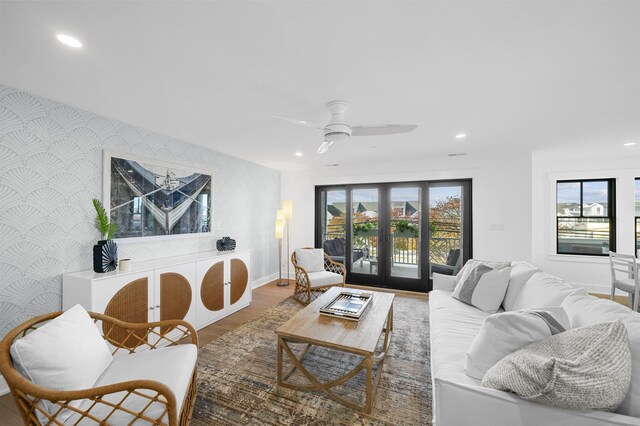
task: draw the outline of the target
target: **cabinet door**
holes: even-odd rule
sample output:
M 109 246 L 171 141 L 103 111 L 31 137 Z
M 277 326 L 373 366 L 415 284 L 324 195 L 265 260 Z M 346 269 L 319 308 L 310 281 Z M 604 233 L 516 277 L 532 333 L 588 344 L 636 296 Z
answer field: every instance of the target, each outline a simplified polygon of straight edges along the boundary
M 233 307 L 237 305 L 249 303 L 251 299 L 250 260 L 250 253 L 233 254 L 229 260 L 229 306 Z
M 137 323 L 149 322 L 154 320 L 153 309 L 153 289 L 154 279 L 153 275 L 143 273 L 121 276 L 115 276 L 111 278 L 101 280 L 95 284 L 94 309 L 107 315 L 126 322 Z M 141 332 L 130 334 L 120 327 L 112 327 L 107 324 L 102 324 L 103 332 L 108 335 L 111 340 L 128 348 L 135 347 L 140 340 L 146 341 L 155 340 Z
M 176 319 L 180 320 L 184 320 L 192 324 L 195 324 L 195 299 L 196 263 L 191 263 L 155 270 L 155 294 L 154 298 L 155 306 L 155 320 L 159 321 Z M 177 332 L 169 335 L 170 339 L 181 333 Z M 161 329 L 163 333 L 167 329 Z
M 224 313 L 225 303 L 225 284 L 226 280 L 225 271 L 225 263 L 226 257 L 219 257 L 197 262 L 197 282 L 196 323 L 198 327 L 205 325 L 212 322 Z

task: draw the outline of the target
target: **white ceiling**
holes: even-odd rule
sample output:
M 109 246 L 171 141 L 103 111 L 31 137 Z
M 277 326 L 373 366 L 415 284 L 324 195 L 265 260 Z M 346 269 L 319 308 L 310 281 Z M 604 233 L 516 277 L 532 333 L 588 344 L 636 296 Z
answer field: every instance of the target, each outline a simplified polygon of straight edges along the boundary
M 473 155 L 498 150 L 582 149 L 586 147 L 640 153 L 640 1 L 424 2 L 375 1 L 235 2 L 61 2 L 0 2 L 0 83 L 12 86 L 281 170 L 321 167 L 330 163 L 351 164 L 397 162 L 407 159 L 445 157 L 448 153 L 463 152 Z M 413 133 L 393 136 L 353 138 L 322 156 L 314 153 L 323 138 L 320 132 L 271 118 L 276 113 L 324 125 L 330 118 L 323 104 L 334 98 L 348 101 L 347 119 L 352 125 L 386 123 L 419 124 Z M 70 49 L 54 39 L 57 31 L 75 35 L 85 44 L 81 50 Z M 469 135 L 465 141 L 456 141 L 453 136 L 462 131 Z M 639 141 L 635 148 L 621 148 L 622 142 Z M 305 153 L 301 159 L 293 155 L 296 150 Z

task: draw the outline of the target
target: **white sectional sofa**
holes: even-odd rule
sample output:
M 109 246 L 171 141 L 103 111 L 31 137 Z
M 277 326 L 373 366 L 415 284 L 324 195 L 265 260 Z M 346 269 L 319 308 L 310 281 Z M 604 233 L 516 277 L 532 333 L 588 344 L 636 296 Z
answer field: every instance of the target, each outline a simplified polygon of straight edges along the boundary
M 434 290 L 429 293 L 431 355 L 434 424 L 439 426 L 488 425 L 496 426 L 533 425 L 591 426 L 610 425 L 640 425 L 640 315 L 619 304 L 594 297 L 554 276 L 542 272 L 526 262 L 516 261 L 512 263 L 511 277 L 502 310 L 513 310 L 563 305 L 573 328 L 620 319 L 625 323 L 629 336 L 632 358 L 632 375 L 631 386 L 624 401 L 614 413 L 590 410 L 566 410 L 527 401 L 514 394 L 481 387 L 480 380 L 465 375 L 465 362 L 467 351 L 486 317 L 490 314 L 452 298 L 451 294 L 456 284 L 455 277 L 433 274 Z

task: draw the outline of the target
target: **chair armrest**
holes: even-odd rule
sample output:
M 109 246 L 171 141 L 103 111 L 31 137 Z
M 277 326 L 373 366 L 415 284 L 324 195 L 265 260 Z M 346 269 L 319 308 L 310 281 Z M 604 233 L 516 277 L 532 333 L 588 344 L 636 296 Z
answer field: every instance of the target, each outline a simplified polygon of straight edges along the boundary
M 156 349 L 168 345 L 179 344 L 181 340 L 191 340 L 188 342 L 198 346 L 198 336 L 196 331 L 192 325 L 185 321 L 179 320 L 168 320 L 146 323 L 130 323 L 122 321 L 106 315 L 93 312 L 89 312 L 90 316 L 96 321 L 102 321 L 103 338 L 109 343 L 115 347 L 113 354 L 121 350 L 125 350 L 131 353 L 140 347 L 144 347 L 147 349 Z M 111 336 L 116 330 L 120 332 L 123 330 L 128 333 L 127 338 L 120 340 Z M 122 341 L 129 341 L 133 340 L 137 339 L 134 345 L 124 345 Z M 176 330 L 180 332 L 177 336 L 168 337 L 168 334 Z M 149 343 L 150 339 L 154 343 Z
M 343 275 L 344 278 L 346 278 L 346 267 L 344 264 L 336 262 L 330 257 L 326 255 L 325 254 L 324 262 L 325 260 L 324 269 L 327 271 L 332 272 Z
M 452 292 L 456 285 L 456 278 L 455 276 L 439 274 L 437 273 L 432 273 L 433 287 L 434 290 L 442 290 Z

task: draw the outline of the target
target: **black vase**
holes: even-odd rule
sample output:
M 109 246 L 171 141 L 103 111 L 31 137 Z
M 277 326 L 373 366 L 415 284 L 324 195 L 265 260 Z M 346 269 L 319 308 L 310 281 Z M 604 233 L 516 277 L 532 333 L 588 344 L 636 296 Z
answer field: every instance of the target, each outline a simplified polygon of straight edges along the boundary
M 98 273 L 110 272 L 116 269 L 118 261 L 117 244 L 112 240 L 100 240 L 93 248 L 93 270 Z
M 222 239 L 218 240 L 217 239 L 216 246 L 217 250 L 220 251 L 231 251 L 235 250 L 236 246 L 236 242 L 235 240 L 230 238 L 231 237 L 223 237 Z

